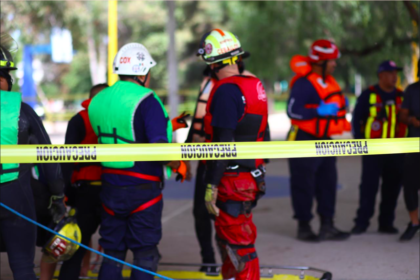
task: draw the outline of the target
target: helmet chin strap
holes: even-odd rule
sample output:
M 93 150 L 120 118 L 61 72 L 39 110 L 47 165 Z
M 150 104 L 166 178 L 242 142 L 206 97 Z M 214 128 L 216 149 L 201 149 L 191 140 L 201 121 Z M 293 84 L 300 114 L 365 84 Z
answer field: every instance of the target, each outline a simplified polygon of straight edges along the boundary
M 241 61 L 238 61 L 238 60 L 237 56 L 235 60 L 235 58 L 229 58 L 225 60 L 221 63 L 216 63 L 216 66 L 212 69 L 211 70 L 211 75 L 213 79 L 219 80 L 216 74 L 217 73 L 222 69 L 229 65 L 233 65 L 234 64 L 238 65 L 238 69 L 241 75 L 244 69 L 243 64 L 242 65 L 242 72 L 241 69 Z
M 211 68 L 211 77 L 214 79 L 219 80 L 216 74 L 222 69 L 228 65 L 226 64 L 222 64 L 218 63 L 214 68 Z
M 148 72 L 145 77 L 144 81 L 142 81 L 137 77 L 139 76 L 136 76 L 132 79 L 137 82 L 144 87 L 145 87 L 145 84 L 148 78 L 149 74 L 149 72 Z

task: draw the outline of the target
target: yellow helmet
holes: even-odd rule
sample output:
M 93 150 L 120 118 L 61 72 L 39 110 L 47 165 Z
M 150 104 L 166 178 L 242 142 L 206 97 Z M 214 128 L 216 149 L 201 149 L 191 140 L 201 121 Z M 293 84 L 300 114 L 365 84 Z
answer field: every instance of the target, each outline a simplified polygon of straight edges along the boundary
M 62 261 L 69 260 L 78 249 L 80 246 L 63 238 L 58 235 L 54 235 L 46 244 L 43 249 L 44 254 L 47 259 L 44 260 L 51 263 Z M 62 219 L 55 228 L 54 230 L 63 236 L 67 237 L 81 243 L 81 232 L 79 227 L 76 222 L 75 215 L 76 212 L 75 209 L 71 209 L 67 217 Z
M 241 46 L 240 42 L 234 34 L 228 31 L 223 30 L 219 29 L 214 29 L 209 33 L 205 39 L 202 47 L 197 52 L 202 55 L 202 57 L 207 64 L 211 64 L 221 62 L 225 60 L 240 56 L 245 54 Z

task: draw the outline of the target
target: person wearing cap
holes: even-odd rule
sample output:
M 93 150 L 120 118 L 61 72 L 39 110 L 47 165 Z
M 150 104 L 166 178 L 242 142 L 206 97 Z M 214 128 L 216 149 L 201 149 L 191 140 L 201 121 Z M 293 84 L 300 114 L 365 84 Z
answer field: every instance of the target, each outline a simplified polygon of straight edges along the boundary
M 388 60 L 381 63 L 377 70 L 378 80 L 378 84 L 370 86 L 359 96 L 353 113 L 352 122 L 352 131 L 355 139 L 399 138 L 407 136 L 407 126 L 403 123 L 398 121 L 398 116 L 403 100 L 403 92 L 396 87 L 398 76 L 398 72 L 403 69 L 397 66 L 394 61 Z M 354 222 L 356 222 L 352 230 L 352 234 L 362 234 L 368 229 L 370 222 L 369 222 L 374 213 L 376 196 L 378 192 L 380 179 L 382 179 L 381 194 L 381 200 L 378 221 L 379 225 L 378 230 L 380 233 L 391 234 L 398 234 L 398 229 L 394 227 L 395 211 L 402 183 L 404 154 L 388 154 L 386 155 L 367 155 L 362 157 L 362 170 L 361 183 L 359 189 L 359 205 Z
M 264 159 L 240 160 L 234 159 L 234 146 L 218 149 L 224 154 L 219 156 L 232 158 L 228 160 L 207 161 L 205 179 L 206 189 L 204 197 L 205 203 L 209 213 L 215 215 L 215 225 L 217 240 L 223 263 L 221 270 L 223 279 L 243 279 L 256 280 L 260 278 L 259 260 L 254 246 L 257 235 L 257 230 L 252 217 L 252 210 L 256 205 L 258 200 L 265 192 L 264 172 Z M 204 117 L 204 127 L 206 142 L 256 142 L 263 141 L 266 133 L 268 113 L 267 104 L 267 97 L 262 83 L 258 78 L 251 76 L 242 76 L 239 63 L 245 53 L 237 37 L 229 31 L 214 28 L 206 37 L 200 51 L 202 58 L 210 68 L 210 75 L 216 81 L 209 96 Z
M 212 235 L 212 216 L 207 210 L 204 199 L 206 187 L 205 180 L 205 170 L 206 168 L 205 161 L 199 161 L 196 172 L 195 181 L 194 202 L 193 211 L 196 235 L 201 249 L 202 264 L 215 264 L 215 255 L 212 243 L 213 236 Z M 186 143 L 200 143 L 205 142 L 204 121 L 204 117 L 206 113 L 206 106 L 211 91 L 217 80 L 211 76 L 211 70 L 209 66 L 207 66 L 203 72 L 204 77 L 200 87 L 195 110 L 192 121 L 191 127 L 189 131 Z M 246 76 L 255 76 L 244 68 L 243 59 L 249 57 L 249 53 L 245 52 L 241 57 L 241 61 L 238 64 L 240 74 Z M 209 31 L 202 36 L 199 47 L 196 55 L 202 57 L 203 53 L 200 53 L 200 50 L 204 50 L 206 37 L 211 33 Z M 202 266 L 199 271 L 208 272 L 216 272 L 216 267 L 208 266 Z
M 405 204 L 410 216 L 410 221 L 405 232 L 400 236 L 400 241 L 407 241 L 411 240 L 420 228 L 419 214 L 418 210 L 419 197 L 418 193 L 420 189 L 419 177 L 418 173 L 420 169 L 420 153 L 410 153 L 405 156 L 403 183 L 403 188 Z M 404 98 L 399 115 L 399 120 L 408 125 L 408 131 L 409 129 L 408 137 L 420 137 L 420 80 L 407 87 L 404 93 Z M 420 79 L 420 60 L 419 58 L 417 70 L 417 75 Z
M 134 255 L 133 264 L 150 271 L 156 271 L 160 257 L 157 246 L 162 236 L 162 226 L 161 221 L 163 204 L 162 191 L 165 176 L 170 176 L 171 170 L 177 173 L 180 180 L 190 180 L 191 176 L 189 164 L 182 161 L 163 162 L 155 161 L 102 162 L 101 191 L 102 211 L 99 242 L 103 249 L 104 253 L 120 260 L 124 260 L 129 249 Z M 118 52 L 114 60 L 113 71 L 119 75 L 120 80 L 113 85 L 104 89 L 91 100 L 88 110 L 89 120 L 100 144 L 121 144 L 148 143 L 153 150 L 153 143 L 172 143 L 172 123 L 160 99 L 150 87 L 151 70 L 156 64 L 146 47 L 138 43 L 130 43 L 123 46 Z M 98 276 L 99 280 L 108 280 L 122 279 L 122 265 L 112 260 L 104 258 Z M 153 276 L 137 270 L 132 270 L 130 280 L 153 280 Z
M 100 163 L 92 162 L 84 163 L 61 163 L 66 184 L 66 194 L 68 198 L 68 204 L 76 209 L 76 218 L 82 234 L 82 244 L 88 246 L 92 236 L 96 231 L 100 225 L 102 204 L 99 196 L 101 188 L 101 180 L 102 168 Z M 69 145 L 74 144 L 91 145 L 98 144 L 97 137 L 90 123 L 88 113 L 88 107 L 93 97 L 109 86 L 106 84 L 97 84 L 92 87 L 88 99 L 82 102 L 83 109 L 70 119 L 68 123 L 65 139 L 65 144 Z M 79 248 L 77 252 L 68 260 L 64 261 L 60 270 L 59 280 L 69 280 L 78 279 L 81 274 L 81 270 L 83 258 L 89 251 L 83 248 Z
M 291 121 L 291 128 L 286 139 L 290 141 L 313 140 L 330 140 L 332 136 L 341 134 L 350 130 L 350 125 L 346 119 L 346 100 L 338 84 L 332 75 L 336 67 L 336 60 L 341 56 L 336 45 L 330 41 L 322 39 L 314 42 L 310 49 L 309 56 L 295 55 L 290 63 L 292 69 L 296 74 L 290 83 L 291 92 L 288 102 L 287 113 Z M 317 242 L 324 240 L 344 240 L 349 238 L 349 234 L 336 228 L 333 220 L 335 212 L 337 181 L 336 157 L 314 157 L 312 158 L 293 158 L 289 159 L 291 193 L 292 204 L 294 211 L 294 217 L 298 222 L 297 238 L 302 241 Z M 315 234 L 309 224 L 313 217 L 311 212 L 314 198 L 317 202 L 317 213 L 320 217 L 321 223 L 319 234 Z
M 41 120 L 31 107 L 22 101 L 21 93 L 11 91 L 14 82 L 9 72 L 16 69 L 10 50 L 14 41 L 8 34 L 0 34 L 0 96 L 1 104 L 0 111 L 1 115 L 0 119 L 1 145 L 51 144 L 50 139 L 46 132 Z M 5 209 L 0 206 L 0 237 L 8 256 L 9 264 L 15 280 L 37 280 L 34 270 L 34 264 L 36 237 L 36 226 L 30 223 Z M 31 184 L 31 165 L 14 163 L 0 164 L 0 202 L 31 219 L 36 221 L 36 213 Z M 45 180 L 50 194 L 47 205 L 53 221 L 57 224 L 66 213 L 64 201 L 64 182 L 62 177 L 60 165 L 56 163 L 37 165 L 45 175 Z

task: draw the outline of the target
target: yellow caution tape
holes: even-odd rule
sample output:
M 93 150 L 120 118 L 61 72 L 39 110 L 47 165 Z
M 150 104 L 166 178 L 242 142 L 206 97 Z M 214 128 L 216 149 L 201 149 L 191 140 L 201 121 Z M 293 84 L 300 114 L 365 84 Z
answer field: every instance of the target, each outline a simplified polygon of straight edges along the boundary
M 216 276 L 208 276 L 205 272 L 193 271 L 158 271 L 157 273 L 173 279 L 179 279 L 177 280 L 186 279 L 201 279 L 206 280 L 204 279 L 221 280 L 223 275 L 220 274 Z M 318 280 L 320 278 L 308 275 L 299 276 L 301 275 L 278 274 L 273 274 L 272 277 L 261 277 L 261 280 Z M 129 278 L 131 274 L 131 270 L 124 269 L 122 273 L 124 278 Z M 87 277 L 91 277 L 98 278 L 98 273 L 90 271 L 88 271 Z M 57 279 L 59 275 L 59 271 L 55 271 L 54 275 Z
M 160 144 L 129 144 L 107 145 L 103 144 L 89 145 L 0 145 L 0 163 L 41 163 L 64 162 L 99 162 L 122 161 L 163 161 L 186 160 L 232 160 L 236 159 L 277 158 L 315 157 L 336 156 L 352 156 L 405 153 L 420 153 L 420 138 L 394 138 L 388 139 L 346 140 L 304 141 L 241 142 L 229 143 L 200 143 L 188 144 L 182 143 Z

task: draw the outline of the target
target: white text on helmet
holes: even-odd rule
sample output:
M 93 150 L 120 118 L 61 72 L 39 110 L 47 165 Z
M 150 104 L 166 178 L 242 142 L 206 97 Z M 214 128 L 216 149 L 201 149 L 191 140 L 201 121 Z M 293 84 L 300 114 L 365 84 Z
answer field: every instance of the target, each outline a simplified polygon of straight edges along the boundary
M 233 47 L 227 46 L 229 47 L 224 47 L 217 49 L 218 54 L 223 54 L 236 49 L 240 47 L 239 46 L 238 44 L 234 44 L 234 46 Z

